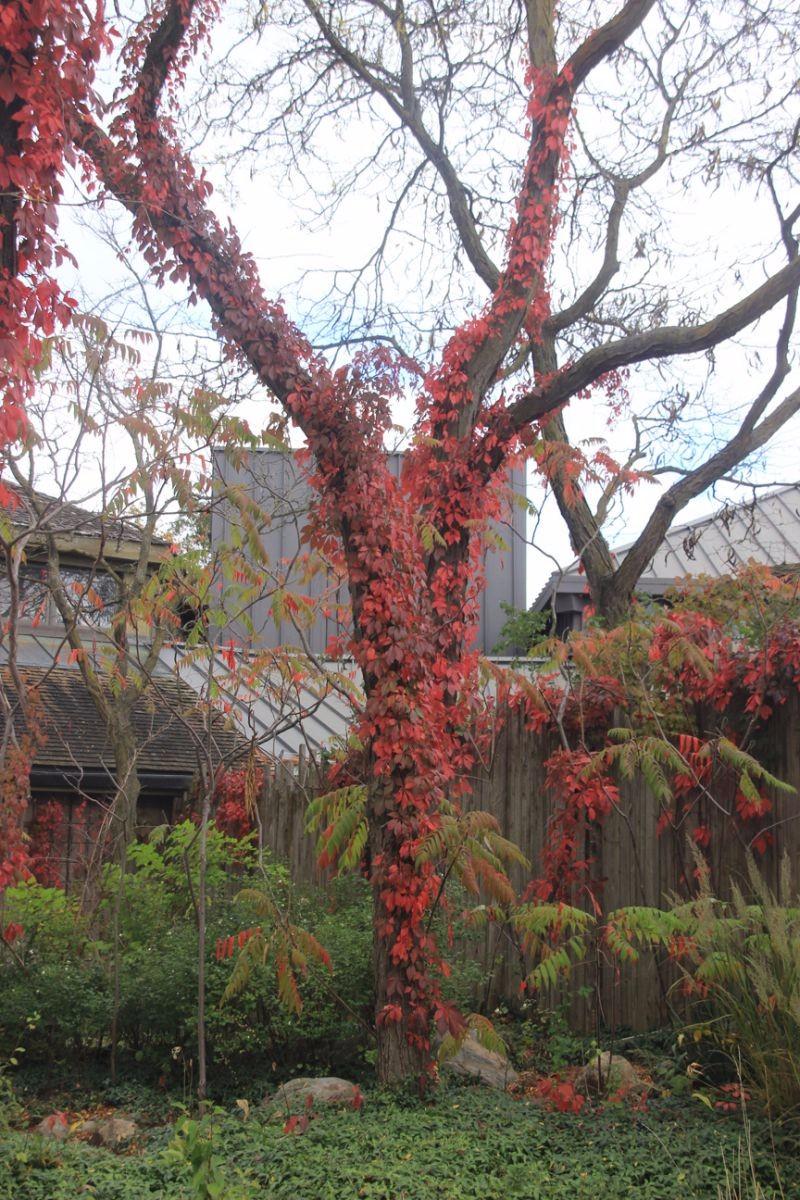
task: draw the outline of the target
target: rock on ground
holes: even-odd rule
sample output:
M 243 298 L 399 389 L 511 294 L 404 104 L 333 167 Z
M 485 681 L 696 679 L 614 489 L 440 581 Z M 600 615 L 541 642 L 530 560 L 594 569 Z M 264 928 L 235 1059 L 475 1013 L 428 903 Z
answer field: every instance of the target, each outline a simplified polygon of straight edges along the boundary
M 633 1065 L 622 1056 L 605 1051 L 594 1056 L 578 1074 L 574 1081 L 575 1090 L 585 1095 L 600 1095 L 611 1092 L 640 1093 L 647 1090 L 645 1085 L 637 1074 Z
M 113 1149 L 131 1140 L 138 1131 L 137 1123 L 130 1118 L 121 1115 L 102 1119 L 91 1119 L 82 1123 L 77 1132 L 90 1136 L 90 1141 L 96 1145 L 100 1145 Z
M 464 1078 L 473 1078 L 488 1086 L 503 1090 L 516 1082 L 519 1076 L 505 1056 L 495 1051 L 488 1050 L 479 1043 L 474 1031 L 470 1031 L 455 1056 L 445 1063 L 445 1068 Z
M 42 1119 L 36 1127 L 35 1132 L 43 1136 L 54 1138 L 55 1140 L 62 1141 L 66 1139 L 69 1133 L 69 1126 L 67 1118 L 64 1113 L 56 1112 Z
M 359 1088 L 348 1081 L 334 1077 L 298 1077 L 282 1085 L 271 1098 L 267 1098 L 264 1103 L 284 1108 L 292 1108 L 305 1105 L 309 1095 L 316 1104 L 353 1104 L 360 1094 Z

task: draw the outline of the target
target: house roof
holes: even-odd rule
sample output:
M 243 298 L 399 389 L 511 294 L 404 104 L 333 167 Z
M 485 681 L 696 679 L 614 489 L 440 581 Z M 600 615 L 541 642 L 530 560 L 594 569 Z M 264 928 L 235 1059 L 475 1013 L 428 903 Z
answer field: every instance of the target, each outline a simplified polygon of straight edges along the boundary
M 312 664 L 295 683 L 277 669 L 264 669 L 249 689 L 242 682 L 243 671 L 232 674 L 224 655 L 216 651 L 210 664 L 207 655 L 188 654 L 181 645 L 165 645 L 152 674 L 155 695 L 159 696 L 162 708 L 182 714 L 196 710 L 196 722 L 201 726 L 211 679 L 219 701 L 228 705 L 230 716 L 224 734 L 235 738 L 244 755 L 253 746 L 268 759 L 297 759 L 303 747 L 311 756 L 346 739 L 360 695 L 353 664 L 326 663 L 315 669 Z M 79 759 L 82 745 L 86 768 L 96 769 L 101 761 L 96 742 L 104 733 L 90 698 L 83 687 L 78 665 L 70 662 L 67 639 L 48 630 L 26 629 L 20 632 L 16 658 L 25 680 L 55 676 L 57 681 L 48 684 L 48 710 L 74 714 L 71 720 L 61 719 L 43 754 L 42 763 L 65 765 Z M 192 739 L 179 719 L 173 720 L 161 740 L 152 740 L 148 714 L 140 769 L 166 771 L 174 761 L 182 771 L 191 759 L 191 772 L 197 768 L 197 757 Z M 109 641 L 100 630 L 87 648 L 92 655 L 101 655 Z M 7 678 L 8 646 L 0 642 L 0 678 Z M 232 751 L 223 739 L 219 754 L 229 755 Z M 75 681 L 63 679 L 68 673 Z M 72 730 L 65 740 L 65 729 Z M 72 747 L 65 757 L 64 748 Z
M 221 656 L 217 655 L 211 673 L 207 661 L 183 655 L 179 649 L 167 648 L 161 658 L 201 695 L 206 690 L 210 673 L 230 706 L 232 716 L 244 737 L 255 742 L 273 759 L 298 759 L 303 752 L 316 759 L 321 752 L 345 744 L 363 702 L 363 694 L 359 684 L 360 672 L 352 660 L 314 660 L 299 681 L 288 683 L 279 671 L 265 671 L 252 689 L 243 688 L 239 679 L 226 688 L 226 674 L 231 677 Z M 517 670 L 535 670 L 535 660 L 493 656 L 488 660 L 498 667 L 513 667 Z M 496 686 L 491 673 L 483 686 L 491 693 Z
M 795 567 L 800 561 L 800 482 L 755 497 L 750 501 L 738 504 L 727 503 L 714 513 L 700 519 L 671 527 L 639 580 L 639 590 L 656 595 L 662 593 L 679 578 L 694 575 L 722 576 L 751 561 L 777 568 Z M 586 591 L 586 578 L 580 571 L 580 560 L 576 559 L 560 571 L 554 571 L 532 606 L 540 611 L 549 606 L 554 595 L 563 596 Z M 616 561 L 622 561 L 633 545 L 632 541 L 612 549 Z
M 108 556 L 113 557 L 125 547 L 139 546 L 143 538 L 143 529 L 136 519 L 115 517 L 108 514 L 95 512 L 59 497 L 50 495 L 37 489 L 32 490 L 37 504 L 43 511 L 39 512 L 28 495 L 15 483 L 3 480 L 3 487 L 16 498 L 18 503 L 14 508 L 3 504 L 3 513 L 14 527 L 27 527 L 29 522 L 37 533 L 52 533 L 58 535 L 59 542 L 68 542 L 77 538 L 76 549 L 87 539 L 102 546 Z M 162 537 L 152 537 L 153 546 L 161 551 L 170 544 Z
M 45 741 L 35 754 L 34 767 L 58 768 L 68 774 L 98 772 L 112 774 L 114 765 L 114 755 L 105 726 L 99 716 L 77 667 L 27 666 L 18 667 L 19 676 L 30 696 L 35 720 L 43 726 Z M 173 675 L 165 674 L 157 677 L 135 706 L 133 719 L 137 748 L 137 768 L 140 776 L 150 773 L 192 776 L 197 772 L 200 760 L 197 747 L 209 744 L 204 711 L 196 691 Z M 247 755 L 249 747 L 234 725 L 218 717 L 213 718 L 211 737 L 212 753 L 215 760 L 229 760 Z M 17 690 L 10 668 L 4 664 L 0 669 L 0 678 L 11 705 L 17 707 Z M 18 710 L 14 723 L 18 734 L 25 732 L 25 720 Z M 0 716 L 0 732 L 5 723 Z
M 242 736 L 255 743 L 272 759 L 297 759 L 304 750 L 313 758 L 327 748 L 344 743 L 355 717 L 361 697 L 355 665 L 329 661 L 319 664 L 296 682 L 287 681 L 282 671 L 264 671 L 262 677 L 250 687 L 243 686 L 239 677 L 234 679 L 221 656 L 217 653 L 210 672 L 208 663 L 182 654 L 180 649 L 167 648 L 162 654 L 161 659 L 200 695 L 205 694 L 210 675 L 228 704 Z

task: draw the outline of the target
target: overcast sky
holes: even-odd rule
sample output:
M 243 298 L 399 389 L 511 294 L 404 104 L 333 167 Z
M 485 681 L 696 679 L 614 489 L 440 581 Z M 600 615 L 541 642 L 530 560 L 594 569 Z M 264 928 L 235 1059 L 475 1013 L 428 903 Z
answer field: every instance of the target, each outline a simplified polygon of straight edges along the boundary
M 199 150 L 217 190 L 214 202 L 221 215 L 232 216 L 244 244 L 259 264 L 266 294 L 284 296 L 289 312 L 313 338 L 319 299 L 325 294 L 331 271 L 362 261 L 380 240 L 386 208 L 374 191 L 351 192 L 327 227 L 313 217 L 313 200 L 299 182 L 275 171 L 267 156 L 235 167 L 218 162 L 221 145 L 206 140 Z M 127 221 L 111 203 L 102 219 L 84 204 L 79 188 L 71 187 L 62 210 L 62 231 L 79 264 L 77 271 L 66 271 L 66 281 L 86 306 L 134 323 L 145 319 L 135 291 L 127 294 L 132 278 L 104 239 L 103 227 L 112 217 L 121 242 L 127 240 Z M 664 201 L 671 206 L 672 231 L 688 256 L 707 263 L 698 274 L 720 305 L 733 300 L 738 292 L 719 246 L 750 245 L 754 220 L 758 218 L 751 191 L 731 187 L 708 195 L 708 204 L 699 203 L 696 192 L 683 202 L 674 189 Z M 541 512 L 536 522 L 536 546 L 528 552 L 528 595 L 531 600 L 556 564 L 572 559 L 567 533 L 551 498 L 543 504 L 543 489 L 530 476 L 529 497 Z M 768 342 L 775 323 L 768 320 L 718 356 L 716 390 L 723 404 L 733 403 L 747 386 L 752 354 Z M 180 287 L 160 294 L 151 288 L 150 299 L 174 334 L 170 351 L 177 356 L 179 335 L 185 350 L 191 337 L 210 338 L 207 312 L 190 308 Z M 777 437 L 750 474 L 755 481 L 791 482 L 798 478 L 797 445 L 800 423 L 796 420 Z M 644 483 L 617 514 L 610 531 L 612 544 L 627 542 L 640 529 L 653 505 L 658 485 Z M 626 431 L 608 431 L 604 409 L 590 401 L 574 401 L 570 409 L 572 428 L 585 438 L 608 437 L 612 450 L 623 452 Z M 752 491 L 724 485 L 698 499 L 678 517 L 680 523 L 714 510 L 724 498 L 751 497 Z M 354 122 L 343 130 L 337 152 L 342 168 L 356 159 L 369 132 Z M 229 15 L 214 35 L 214 53 L 226 50 L 236 31 L 236 19 Z M 395 306 L 414 305 L 415 297 L 403 295 L 404 279 L 401 270 L 387 280 Z M 260 428 L 267 401 L 262 394 L 242 407 L 254 428 Z M 659 388 L 659 375 L 653 373 L 634 376 L 633 387 Z M 262 43 L 244 50 L 245 63 L 266 52 Z M 411 423 L 412 397 L 399 417 L 400 424 Z M 193 112 L 189 103 L 182 114 L 187 130 L 192 128 Z M 697 429 L 700 439 L 714 434 L 712 428 Z M 685 369 L 690 380 L 699 367 L 689 363 Z M 134 249 L 130 260 L 143 269 Z

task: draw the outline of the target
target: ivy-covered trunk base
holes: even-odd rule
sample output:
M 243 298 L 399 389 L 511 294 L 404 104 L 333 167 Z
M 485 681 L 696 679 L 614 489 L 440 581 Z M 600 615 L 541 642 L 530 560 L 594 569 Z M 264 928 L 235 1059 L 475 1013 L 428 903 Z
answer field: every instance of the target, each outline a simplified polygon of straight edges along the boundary
M 420 1081 L 428 1074 L 430 1055 L 415 1044 L 407 1011 L 402 1004 L 399 1019 L 387 1019 L 387 1015 L 398 1003 L 398 997 L 395 993 L 397 974 L 391 967 L 389 951 L 385 937 L 382 932 L 381 922 L 385 920 L 385 910 L 376 894 L 375 907 L 373 956 L 375 983 L 376 1042 L 377 1055 L 376 1068 L 378 1082 L 384 1086 Z
M 377 1077 L 380 1084 L 420 1083 L 430 1075 L 430 1036 L 437 985 L 435 977 L 438 960 L 435 944 L 427 929 L 432 893 L 428 885 L 429 869 L 420 870 L 414 865 L 412 848 L 423 827 L 420 814 L 410 803 L 403 778 L 399 774 L 392 780 L 373 785 L 369 812 L 369 841 L 373 896 L 373 964 L 375 987 L 375 1019 L 377 1046 Z

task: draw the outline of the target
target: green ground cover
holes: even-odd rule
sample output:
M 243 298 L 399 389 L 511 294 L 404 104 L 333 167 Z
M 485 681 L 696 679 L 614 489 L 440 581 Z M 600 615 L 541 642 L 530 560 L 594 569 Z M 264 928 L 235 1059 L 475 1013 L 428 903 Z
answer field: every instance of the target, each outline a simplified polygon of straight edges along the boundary
M 443 1086 L 428 1103 L 414 1102 L 369 1092 L 362 1111 L 328 1110 L 313 1119 L 303 1135 L 284 1132 L 285 1115 L 254 1107 L 248 1118 L 220 1112 L 203 1127 L 192 1122 L 184 1139 L 176 1138 L 174 1126 L 154 1126 L 127 1153 L 119 1154 L 72 1141 L 61 1145 L 33 1134 L 7 1133 L 0 1146 L 0 1199 L 5 1200 L 69 1200 L 90 1195 L 105 1200 L 139 1200 L 143 1197 L 292 1200 L 631 1200 L 716 1200 L 724 1181 L 724 1161 L 733 1166 L 741 1154 L 753 1160 L 765 1200 L 800 1194 L 800 1156 L 794 1143 L 755 1120 L 747 1140 L 739 1116 L 719 1114 L 685 1098 L 655 1099 L 642 1112 L 618 1105 L 576 1116 L 547 1112 L 528 1103 L 475 1086 Z M 207 1164 L 193 1182 L 190 1162 Z M 753 1196 L 752 1183 L 742 1195 Z

